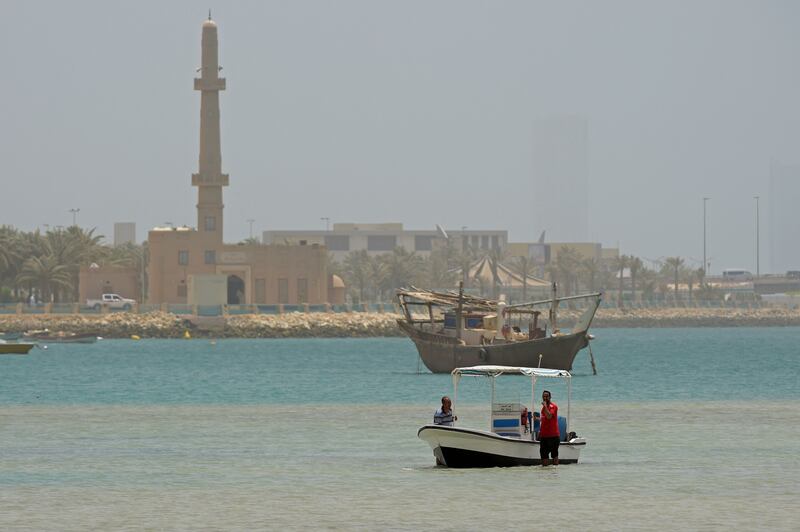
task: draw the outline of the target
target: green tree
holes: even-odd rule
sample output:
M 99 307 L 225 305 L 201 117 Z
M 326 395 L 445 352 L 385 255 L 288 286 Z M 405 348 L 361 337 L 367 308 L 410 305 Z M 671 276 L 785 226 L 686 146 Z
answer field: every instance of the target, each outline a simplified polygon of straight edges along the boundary
M 67 266 L 59 263 L 56 257 L 52 255 L 48 255 L 43 257 L 32 257 L 26 260 L 21 271 L 17 277 L 17 283 L 29 283 L 34 286 L 38 287 L 43 301 L 48 302 L 58 293 L 58 289 L 70 287 L 71 283 L 71 275 Z
M 515 271 L 521 275 L 523 281 L 522 298 L 523 302 L 527 302 L 527 281 L 533 271 L 533 262 L 528 255 L 514 257 L 512 261 L 512 266 L 515 270 Z
M 556 277 L 559 281 L 565 295 L 571 295 L 577 292 L 577 278 L 582 258 L 579 252 L 574 248 L 568 247 L 560 248 L 554 264 Z
M 644 269 L 644 265 L 642 261 L 639 257 L 631 256 L 629 258 L 628 267 L 630 272 L 631 286 L 631 299 L 636 301 L 636 282 L 640 272 Z
M 364 302 L 366 292 L 370 285 L 373 273 L 372 266 L 372 259 L 369 255 L 366 250 L 359 250 L 348 253 L 344 260 L 342 273 L 350 290 L 356 289 L 359 303 Z
M 684 259 L 677 257 L 668 257 L 665 261 L 665 268 L 673 275 L 674 287 L 674 293 L 676 304 L 678 297 L 678 286 L 680 278 L 680 271 L 684 264 Z
M 584 278 L 584 286 L 588 287 L 590 292 L 596 292 L 596 287 L 597 279 L 602 269 L 602 262 L 595 257 L 583 259 L 579 264 L 579 271 Z
M 422 270 L 422 260 L 416 253 L 407 251 L 404 247 L 396 247 L 392 252 L 379 256 L 378 261 L 383 267 L 383 272 L 379 288 L 383 294 L 392 293 L 398 288 L 408 286 L 418 279 Z

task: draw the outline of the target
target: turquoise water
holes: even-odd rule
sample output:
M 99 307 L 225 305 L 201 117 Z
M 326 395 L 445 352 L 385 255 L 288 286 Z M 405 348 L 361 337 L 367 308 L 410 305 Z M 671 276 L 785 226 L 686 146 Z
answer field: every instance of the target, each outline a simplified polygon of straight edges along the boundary
M 403 339 L 247 340 L 185 340 L 103 341 L 93 345 L 53 345 L 25 356 L 0 356 L 0 529 L 363 529 L 444 530 L 527 529 L 554 526 L 587 529 L 799 529 L 796 506 L 800 496 L 800 353 L 798 328 L 742 328 L 734 329 L 602 329 L 593 345 L 599 375 L 592 376 L 586 350 L 579 355 L 574 372 L 571 428 L 589 440 L 578 466 L 457 471 L 434 467 L 430 449 L 415 437 L 417 428 L 430 419 L 441 395 L 452 390 L 449 375 L 417 374 L 418 361 L 411 342 Z M 458 414 L 463 426 L 487 426 L 487 383 L 470 379 L 459 388 Z M 526 401 L 527 385 L 513 378 L 502 392 Z M 564 390 L 552 386 L 555 400 L 564 406 Z

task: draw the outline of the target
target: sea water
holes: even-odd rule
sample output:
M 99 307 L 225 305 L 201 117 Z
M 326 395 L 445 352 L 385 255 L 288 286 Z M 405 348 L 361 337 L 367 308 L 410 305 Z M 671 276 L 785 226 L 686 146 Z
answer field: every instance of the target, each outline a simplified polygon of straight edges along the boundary
M 570 429 L 589 440 L 577 465 L 460 470 L 435 467 L 430 448 L 416 437 L 417 428 L 429 422 L 442 394 L 453 394 L 450 375 L 430 375 L 420 364 L 412 343 L 405 339 L 227 340 L 104 340 L 92 345 L 53 345 L 24 356 L 0 356 L 0 529 L 62 530 L 191 529 L 485 530 L 490 529 L 800 529 L 800 341 L 799 328 L 721 328 L 717 329 L 600 329 L 592 344 L 599 374 L 593 377 L 587 349 L 579 353 L 574 369 Z M 484 378 L 462 378 L 455 407 L 461 426 L 487 427 L 489 388 Z M 529 385 L 521 378 L 500 380 L 498 396 L 532 406 Z M 547 382 L 563 414 L 566 407 L 566 386 Z

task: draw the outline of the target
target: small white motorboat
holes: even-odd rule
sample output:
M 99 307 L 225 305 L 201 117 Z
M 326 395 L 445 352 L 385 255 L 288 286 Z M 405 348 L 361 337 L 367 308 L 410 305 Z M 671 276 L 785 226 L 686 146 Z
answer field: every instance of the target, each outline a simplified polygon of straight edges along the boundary
M 571 375 L 568 371 L 556 369 L 500 366 L 475 366 L 453 369 L 453 413 L 456 413 L 458 383 L 462 376 L 482 376 L 490 379 L 492 393 L 490 431 L 453 426 L 429 424 L 419 429 L 417 436 L 431 446 L 438 465 L 456 468 L 487 467 L 504 467 L 526 465 L 541 465 L 540 444 L 537 438 L 539 421 L 528 415 L 527 409 L 518 403 L 496 403 L 495 379 L 502 375 L 523 375 L 531 378 L 531 405 L 536 405 L 536 380 L 542 378 L 555 378 L 565 380 L 567 385 L 567 401 L 566 416 L 558 418 L 561 441 L 559 447 L 559 460 L 560 464 L 577 463 L 581 449 L 586 445 L 586 440 L 570 432 L 569 422 L 571 395 Z

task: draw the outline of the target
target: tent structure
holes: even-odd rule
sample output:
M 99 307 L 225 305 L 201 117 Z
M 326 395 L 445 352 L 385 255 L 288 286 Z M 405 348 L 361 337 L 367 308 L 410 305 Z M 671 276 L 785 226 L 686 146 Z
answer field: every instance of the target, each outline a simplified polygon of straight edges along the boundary
M 493 282 L 493 276 L 489 256 L 484 256 L 476 261 L 470 268 L 468 278 L 478 282 L 483 286 L 487 287 L 491 287 Z M 497 268 L 498 286 L 509 289 L 523 289 L 523 279 L 521 275 L 502 263 L 498 263 Z M 536 277 L 528 276 L 525 282 L 528 289 L 549 289 L 550 283 L 547 281 Z M 459 278 L 463 276 L 462 269 L 458 269 Z

